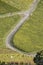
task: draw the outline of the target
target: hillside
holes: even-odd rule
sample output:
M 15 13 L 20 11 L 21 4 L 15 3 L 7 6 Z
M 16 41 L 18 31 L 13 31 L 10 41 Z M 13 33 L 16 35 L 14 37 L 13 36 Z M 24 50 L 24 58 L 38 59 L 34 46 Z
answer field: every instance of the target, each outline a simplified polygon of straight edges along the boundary
M 40 0 L 40 1 L 36 9 L 30 17 L 30 19 L 27 19 L 27 20 L 22 26 L 19 30 L 14 37 L 13 42 L 14 40 L 14 46 L 19 49 L 26 52 L 32 52 L 37 51 L 43 49 L 43 0 Z
M 20 10 L 16 8 L 11 6 L 3 1 L 0 1 L 0 14 L 5 14 L 6 13 L 19 11 Z
M 32 0 L 24 0 L 26 1 L 22 0 L 1 0 L 3 1 L 11 6 L 12 6 L 17 9 L 21 11 L 27 10 L 32 2 L 34 1 Z
M 21 0 L 21 1 L 19 0 L 17 1 L 17 0 L 12 0 L 12 2 L 11 2 L 11 0 L 2 0 L 0 1 L 0 60 L 2 62 L 2 61 L 5 61 L 5 62 L 11 62 L 11 61 L 15 61 L 15 62 L 30 62 L 30 60 L 32 60 L 32 58 L 22 54 L 20 54 L 16 52 L 11 50 L 6 47 L 6 43 L 5 42 L 6 41 L 6 38 L 8 35 L 16 25 L 22 19 L 23 16 L 22 15 L 17 15 L 17 14 L 15 14 L 15 12 L 18 12 L 18 11 L 23 11 L 23 10 L 26 10 L 29 9 L 30 5 L 32 3 L 33 0 L 26 0 L 24 1 L 24 0 Z M 12 13 L 14 13 L 15 15 L 12 16 Z M 21 6 L 22 3 L 24 4 Z M 10 13 L 10 16 L 9 16 L 9 13 Z M 13 58 L 11 58 L 12 56 Z M 12 3 L 12 2 L 14 2 Z M 23 6 L 25 6 L 23 7 Z M 21 2 L 21 3 L 20 3 Z

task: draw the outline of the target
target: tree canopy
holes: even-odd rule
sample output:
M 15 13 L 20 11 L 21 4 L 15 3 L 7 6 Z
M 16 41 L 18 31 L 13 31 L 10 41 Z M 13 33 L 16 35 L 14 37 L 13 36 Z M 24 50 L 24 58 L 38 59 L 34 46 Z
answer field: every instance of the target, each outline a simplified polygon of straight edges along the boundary
M 37 64 L 35 65 L 43 65 L 43 50 L 39 52 L 37 52 L 37 53 L 33 60 L 35 60 L 33 61 Z

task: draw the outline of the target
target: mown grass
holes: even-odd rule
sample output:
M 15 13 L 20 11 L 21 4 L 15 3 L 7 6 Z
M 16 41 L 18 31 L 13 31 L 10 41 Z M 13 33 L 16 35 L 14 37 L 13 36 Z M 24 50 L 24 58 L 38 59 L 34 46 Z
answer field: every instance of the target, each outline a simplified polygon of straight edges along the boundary
M 20 10 L 15 7 L 13 7 L 2 1 L 0 1 L 0 14 L 2 14 L 6 13 L 19 11 Z
M 40 0 L 40 1 L 36 9 L 33 13 L 31 17 L 30 15 L 30 19 L 27 20 L 24 24 L 19 30 L 14 37 L 13 42 L 14 40 L 14 44 L 17 48 L 26 52 L 32 52 L 37 51 L 43 49 L 43 0 Z
M 20 11 L 24 10 L 29 9 L 30 4 L 34 1 L 32 0 L 24 0 L 26 1 L 22 0 L 1 0 L 12 6 L 20 10 Z

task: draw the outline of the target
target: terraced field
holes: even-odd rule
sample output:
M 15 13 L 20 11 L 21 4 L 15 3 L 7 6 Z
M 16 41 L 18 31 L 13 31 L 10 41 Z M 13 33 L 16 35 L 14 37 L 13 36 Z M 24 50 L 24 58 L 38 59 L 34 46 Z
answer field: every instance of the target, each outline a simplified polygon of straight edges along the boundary
M 16 48 L 20 49 L 21 50 L 26 52 L 30 52 L 37 51 L 43 49 L 43 0 L 40 0 L 40 1 L 36 9 L 32 15 L 29 17 L 31 18 L 26 20 L 28 21 L 24 23 L 24 24 L 19 30 L 14 37 L 13 41 Z
M 28 9 L 33 0 L 24 0 L 26 1 L 22 0 L 17 0 L 19 1 L 15 0 L 1 0 L 3 1 L 17 9 L 21 11 L 26 10 Z

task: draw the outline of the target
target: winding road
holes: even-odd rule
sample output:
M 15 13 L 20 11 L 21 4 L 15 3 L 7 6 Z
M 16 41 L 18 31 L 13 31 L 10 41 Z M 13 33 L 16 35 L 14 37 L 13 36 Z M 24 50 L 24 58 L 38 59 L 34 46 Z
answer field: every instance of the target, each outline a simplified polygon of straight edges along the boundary
M 12 50 L 26 55 L 31 56 L 35 56 L 37 54 L 31 53 L 27 53 L 17 49 L 17 48 L 14 47 L 11 41 L 13 37 L 18 30 L 22 25 L 25 21 L 26 23 L 26 21 L 30 16 L 36 8 L 38 3 L 39 3 L 39 0 L 34 0 L 30 7 L 30 9 L 25 12 L 12 13 L 9 13 L 8 15 L 8 13 L 2 16 L 0 16 L 0 18 L 3 18 L 11 16 L 18 14 L 20 15 L 23 14 L 24 16 L 14 28 L 12 31 L 11 29 L 11 31 L 6 38 L 5 43 L 6 43 L 6 47 Z

